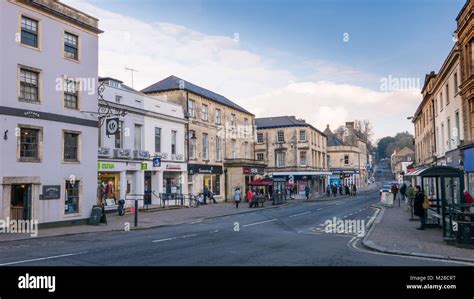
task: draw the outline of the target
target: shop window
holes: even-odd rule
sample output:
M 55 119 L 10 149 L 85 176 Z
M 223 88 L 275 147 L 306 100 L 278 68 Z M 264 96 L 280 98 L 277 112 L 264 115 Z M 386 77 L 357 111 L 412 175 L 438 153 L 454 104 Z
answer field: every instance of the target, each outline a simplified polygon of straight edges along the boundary
M 212 192 L 216 195 L 220 195 L 220 175 L 214 175 L 212 179 L 213 180 L 212 185 Z
M 77 181 L 72 182 L 68 180 L 67 182 L 66 180 L 66 191 L 65 210 L 65 214 L 69 214 L 78 213 L 79 211 L 79 184 L 80 182 L 76 180 Z

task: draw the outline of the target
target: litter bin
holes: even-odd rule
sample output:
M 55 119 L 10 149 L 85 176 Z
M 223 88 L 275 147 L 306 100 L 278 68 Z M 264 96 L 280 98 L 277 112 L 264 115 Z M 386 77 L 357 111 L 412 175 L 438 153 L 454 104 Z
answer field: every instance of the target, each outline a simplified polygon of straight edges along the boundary
M 118 212 L 119 216 L 123 216 L 125 213 L 124 209 L 125 201 L 126 200 L 120 199 L 118 202 Z
M 474 249 L 474 222 L 464 221 L 457 221 L 457 228 L 455 245 L 458 247 Z

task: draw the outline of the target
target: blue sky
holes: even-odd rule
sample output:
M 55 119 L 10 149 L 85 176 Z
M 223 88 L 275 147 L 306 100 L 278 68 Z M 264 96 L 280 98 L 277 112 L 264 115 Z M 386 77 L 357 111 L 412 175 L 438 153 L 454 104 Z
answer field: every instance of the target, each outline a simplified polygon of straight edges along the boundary
M 438 70 L 453 44 L 451 35 L 456 28 L 455 18 L 465 2 L 464 0 L 316 0 L 312 1 L 304 0 L 214 0 L 210 1 L 186 0 L 95 0 L 91 2 L 102 8 L 118 12 L 123 12 L 144 20 L 176 23 L 208 34 L 230 36 L 237 32 L 242 46 L 262 54 L 269 48 L 289 53 L 293 56 L 298 57 L 325 59 L 348 65 L 363 71 L 384 75 L 388 73 L 398 76 L 413 77 L 422 77 L 431 69 Z M 343 43 L 343 33 L 349 33 L 349 43 Z M 292 67 L 292 61 L 281 61 L 287 67 Z
M 374 127 L 374 139 L 406 130 L 413 132 L 413 125 L 405 119 L 413 114 L 421 100 L 420 89 L 381 91 L 381 80 L 391 75 L 397 78 L 415 78 L 422 84 L 426 73 L 439 69 L 454 44 L 452 34 L 456 28 L 456 17 L 466 0 L 225 0 L 62 0 L 99 18 L 101 28 L 106 32 L 100 36 L 99 75 L 119 78 L 129 84 L 130 74 L 124 71 L 125 66 L 140 70 L 135 75 L 135 89 L 141 89 L 172 74 L 222 94 L 251 111 L 258 117 L 284 115 L 293 115 L 305 119 L 322 130 L 329 124 L 333 128 L 355 119 L 369 119 Z M 235 44 L 234 33 L 239 33 L 239 41 Z M 343 41 L 344 33 L 348 33 L 348 42 Z M 381 113 L 390 107 L 391 113 Z

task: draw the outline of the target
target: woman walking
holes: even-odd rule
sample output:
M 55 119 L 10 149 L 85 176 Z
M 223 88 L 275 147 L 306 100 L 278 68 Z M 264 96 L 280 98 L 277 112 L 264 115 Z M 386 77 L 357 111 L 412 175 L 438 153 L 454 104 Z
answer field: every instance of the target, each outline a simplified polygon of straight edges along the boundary
M 241 200 L 241 192 L 239 187 L 237 187 L 234 193 L 234 199 L 236 206 L 237 209 Z

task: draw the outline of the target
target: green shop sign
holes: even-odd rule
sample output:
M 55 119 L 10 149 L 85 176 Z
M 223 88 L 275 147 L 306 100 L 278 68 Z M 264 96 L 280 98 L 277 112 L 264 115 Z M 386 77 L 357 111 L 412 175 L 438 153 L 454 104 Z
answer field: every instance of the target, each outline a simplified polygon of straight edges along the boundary
M 113 163 L 100 163 L 99 161 L 98 166 L 99 171 L 100 169 L 105 170 L 111 170 L 115 169 L 115 164 Z
M 141 163 L 141 170 L 147 170 L 147 163 Z

